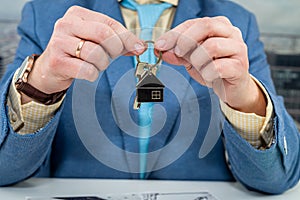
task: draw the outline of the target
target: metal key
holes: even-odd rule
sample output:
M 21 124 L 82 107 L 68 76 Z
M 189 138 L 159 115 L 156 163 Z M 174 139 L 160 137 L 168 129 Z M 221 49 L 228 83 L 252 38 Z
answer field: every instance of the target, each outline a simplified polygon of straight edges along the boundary
M 155 64 L 150 64 L 145 62 L 141 62 L 138 55 L 137 57 L 136 55 L 137 63 L 135 74 L 135 75 L 138 79 L 138 82 L 136 86 L 136 96 L 134 102 L 133 108 L 136 110 L 140 108 L 142 102 L 162 102 L 163 100 L 163 92 L 164 86 L 156 76 L 157 68 L 157 67 L 160 62 L 162 57 L 162 52 L 158 52 L 160 53 L 158 60 Z M 149 43 L 155 43 L 152 41 L 145 41 Z
M 143 75 L 149 70 L 150 70 L 151 67 L 149 63 L 144 62 L 140 62 L 138 61 L 135 72 L 135 77 L 139 78 L 138 79 L 138 81 L 140 81 Z

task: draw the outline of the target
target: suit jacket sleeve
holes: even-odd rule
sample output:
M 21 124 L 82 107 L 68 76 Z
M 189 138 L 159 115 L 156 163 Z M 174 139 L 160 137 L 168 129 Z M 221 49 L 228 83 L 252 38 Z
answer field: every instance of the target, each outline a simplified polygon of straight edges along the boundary
M 39 46 L 39 42 L 35 32 L 34 10 L 30 2 L 23 7 L 22 20 L 18 28 L 18 31 L 21 37 L 20 43 L 16 53 L 15 61 L 10 65 L 8 67 L 7 71 L 2 80 L 0 90 L 0 100 L 1 104 L 0 111 L 1 115 L 0 122 L 0 186 L 12 184 L 34 175 L 37 173 L 44 175 L 50 174 L 47 168 L 48 157 L 51 150 L 51 145 L 58 123 L 61 111 L 61 108 L 51 121 L 42 129 L 35 133 L 24 135 L 20 135 L 13 131 L 9 121 L 6 103 L 8 90 L 11 83 L 13 74 L 21 64 L 25 57 L 34 53 L 39 54 L 43 51 Z
M 248 46 L 248 50 L 250 65 L 250 73 L 254 76 L 264 85 L 270 96 L 274 107 L 274 132 L 275 136 L 273 145 L 268 150 L 258 150 L 254 148 L 238 134 L 228 122 L 225 123 L 224 130 L 225 143 L 232 172 L 236 178 L 250 189 L 252 189 L 268 193 L 281 193 L 298 183 L 300 169 L 299 164 L 300 160 L 299 153 L 299 133 L 292 119 L 287 112 L 284 106 L 282 98 L 276 95 L 273 83 L 271 79 L 269 66 L 268 66 L 262 43 L 259 40 L 259 33 L 255 18 L 252 14 L 249 14 L 249 18 L 248 27 L 246 31 L 245 40 Z

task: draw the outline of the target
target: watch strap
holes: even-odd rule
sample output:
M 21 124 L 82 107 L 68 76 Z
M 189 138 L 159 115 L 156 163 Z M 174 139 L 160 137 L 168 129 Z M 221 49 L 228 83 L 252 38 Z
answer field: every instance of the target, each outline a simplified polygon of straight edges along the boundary
M 50 105 L 59 102 L 62 98 L 66 92 L 66 90 L 61 91 L 59 92 L 48 94 L 44 93 L 28 83 L 28 78 L 34 66 L 35 61 L 38 57 L 38 55 L 33 54 L 35 55 L 29 56 L 26 60 L 26 64 L 25 62 L 23 67 L 25 68 L 21 71 L 23 71 L 20 75 L 15 83 L 16 88 L 18 92 L 20 92 L 26 95 L 36 101 L 45 105 Z
M 50 105 L 59 102 L 62 98 L 66 92 L 66 90 L 61 91 L 56 93 L 48 94 L 45 93 L 39 90 L 28 83 L 26 82 L 18 81 L 21 79 L 19 79 L 16 84 L 16 89 L 36 101 L 45 105 Z

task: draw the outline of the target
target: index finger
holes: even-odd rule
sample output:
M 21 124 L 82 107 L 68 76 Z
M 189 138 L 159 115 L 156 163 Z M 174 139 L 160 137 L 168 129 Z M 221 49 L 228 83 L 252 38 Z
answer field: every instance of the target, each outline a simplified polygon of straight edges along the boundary
M 101 13 L 90 10 L 87 9 L 82 7 L 76 6 L 72 6 L 66 13 L 66 15 L 74 15 L 79 17 L 84 20 L 89 21 L 94 21 L 99 22 L 105 24 L 111 28 L 118 36 L 121 40 L 126 50 L 127 51 L 123 53 L 133 52 L 135 54 L 136 51 L 139 54 L 143 52 L 146 48 L 147 45 L 140 39 L 122 25 L 121 23 L 110 17 Z
M 156 43 L 156 47 L 158 50 L 165 51 L 174 48 L 176 45 L 190 47 L 190 48 L 195 47 L 200 44 L 208 38 L 211 37 L 225 37 L 223 38 L 235 37 L 241 39 L 240 35 L 237 36 L 237 32 L 234 26 L 230 22 L 227 18 L 223 17 L 216 17 L 210 18 L 206 17 L 204 18 L 199 18 L 185 21 L 185 22 L 177 26 L 173 29 L 163 35 L 158 39 Z

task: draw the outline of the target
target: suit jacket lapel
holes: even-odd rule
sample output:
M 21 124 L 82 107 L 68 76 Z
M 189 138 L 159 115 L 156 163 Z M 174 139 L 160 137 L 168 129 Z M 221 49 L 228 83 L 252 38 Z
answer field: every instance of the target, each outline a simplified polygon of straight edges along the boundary
M 200 0 L 188 0 L 190 1 L 183 0 L 179 0 L 179 2 L 176 11 L 175 17 L 173 22 L 172 27 L 173 28 L 178 25 L 189 19 L 193 19 L 197 17 L 200 13 L 202 9 L 202 1 Z

